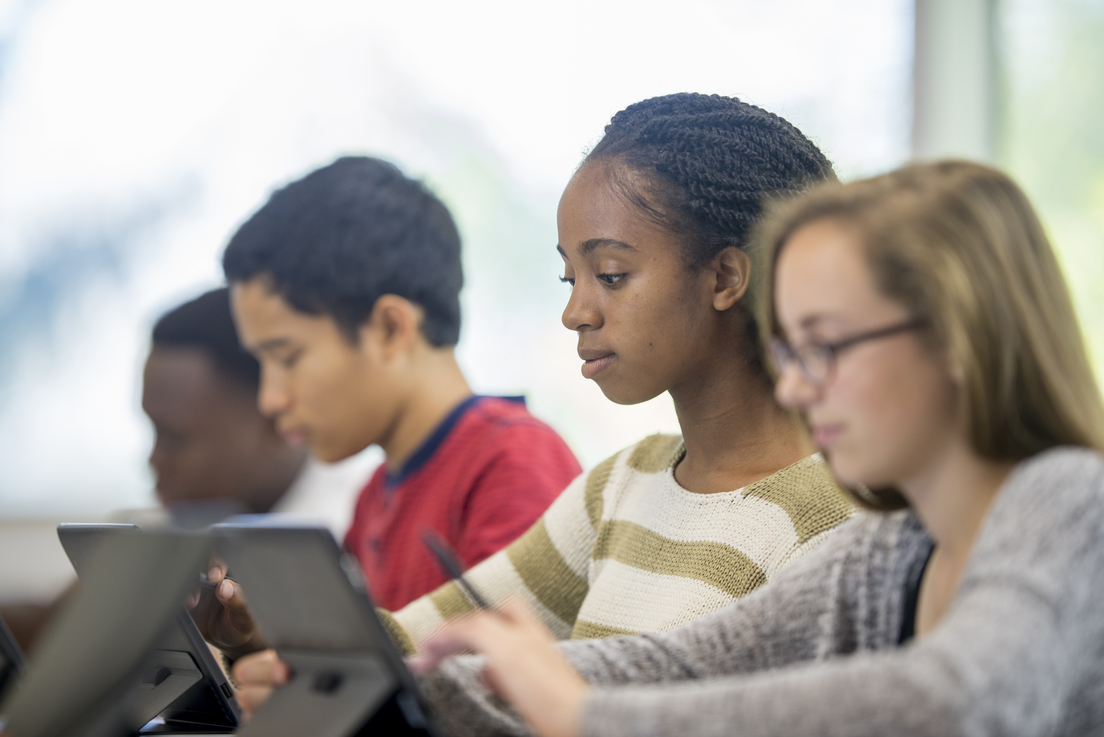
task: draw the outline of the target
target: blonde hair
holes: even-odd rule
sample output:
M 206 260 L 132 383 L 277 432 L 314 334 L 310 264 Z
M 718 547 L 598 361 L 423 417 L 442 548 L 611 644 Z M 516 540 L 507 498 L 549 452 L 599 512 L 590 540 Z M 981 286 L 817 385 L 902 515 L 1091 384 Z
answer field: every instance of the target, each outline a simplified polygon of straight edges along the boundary
M 843 185 L 824 185 L 807 196 L 777 207 L 763 224 L 756 256 L 768 268 L 760 269 L 760 335 L 780 334 L 773 304 L 773 271 L 781 248 L 801 226 L 828 219 L 852 229 L 860 239 L 877 288 L 920 320 L 937 347 L 944 349 L 963 371 L 968 439 L 975 451 L 984 458 L 1015 462 L 1057 445 L 1077 445 L 1104 451 L 1104 409 L 1064 278 L 1041 224 L 1025 195 L 1009 177 L 991 168 L 962 160 L 910 165 L 890 173 Z M 893 489 L 856 492 L 864 506 L 887 509 L 903 506 L 903 500 Z

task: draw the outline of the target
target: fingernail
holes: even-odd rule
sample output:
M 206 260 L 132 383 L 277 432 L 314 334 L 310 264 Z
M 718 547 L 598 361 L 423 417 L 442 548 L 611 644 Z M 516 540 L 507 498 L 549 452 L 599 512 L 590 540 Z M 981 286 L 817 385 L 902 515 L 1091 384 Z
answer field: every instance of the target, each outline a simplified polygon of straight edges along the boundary
M 207 577 L 209 581 L 213 582 L 217 579 L 221 579 L 221 570 L 217 567 L 211 567 L 207 574 Z
M 279 662 L 274 672 L 274 681 L 276 685 L 286 685 L 290 677 L 289 667 L 284 662 Z
M 234 588 L 231 582 L 227 580 L 223 580 L 218 587 L 218 593 L 220 598 L 224 600 L 230 600 L 234 594 Z

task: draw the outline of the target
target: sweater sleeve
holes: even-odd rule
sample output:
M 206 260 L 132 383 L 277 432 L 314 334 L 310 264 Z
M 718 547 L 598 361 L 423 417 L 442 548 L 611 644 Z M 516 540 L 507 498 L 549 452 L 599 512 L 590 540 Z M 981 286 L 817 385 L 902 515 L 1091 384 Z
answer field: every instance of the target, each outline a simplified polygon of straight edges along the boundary
M 534 609 L 557 638 L 564 639 L 570 636 L 577 614 L 588 591 L 588 569 L 596 538 L 597 517 L 600 513 L 602 494 L 613 465 L 612 457 L 573 481 L 529 530 L 509 546 L 470 569 L 465 575 L 474 587 L 493 602 L 512 597 L 524 600 Z M 471 610 L 471 605 L 455 584 L 448 583 L 384 619 L 395 641 L 408 655 L 451 617 Z
M 1102 628 L 1098 614 L 1104 595 L 1104 548 L 1099 542 L 1104 526 L 1104 464 L 1096 454 L 1068 449 L 1045 453 L 1017 467 L 990 510 L 951 608 L 935 631 L 903 648 L 861 652 L 846 658 L 826 658 L 750 675 L 733 675 L 724 663 L 747 661 L 749 653 L 788 647 L 779 625 L 760 622 L 763 611 L 731 621 L 733 612 L 745 615 L 747 607 L 734 607 L 709 620 L 713 632 L 674 651 L 685 662 L 676 666 L 671 655 L 653 655 L 655 665 L 641 666 L 640 651 L 633 655 L 634 669 L 648 671 L 650 678 L 625 666 L 601 668 L 603 683 L 659 681 L 713 676 L 707 681 L 595 688 L 588 697 L 584 721 L 585 735 L 857 735 L 1034 735 L 1055 733 L 1076 706 L 1079 683 L 1100 677 L 1095 660 Z M 665 649 L 687 636 L 681 632 L 660 640 Z M 777 588 L 791 588 L 796 582 L 780 575 Z M 593 655 L 575 661 L 587 674 Z M 734 632 L 740 627 L 759 627 L 734 640 Z M 624 653 L 606 651 L 603 658 L 622 661 Z M 766 636 L 771 642 L 748 644 Z
M 865 515 L 844 524 L 818 551 L 782 571 L 773 583 L 759 589 L 722 610 L 667 633 L 561 643 L 562 652 L 592 685 L 605 686 L 683 681 L 734 673 L 749 673 L 820 655 L 819 641 L 851 642 L 851 613 L 837 601 L 854 596 L 840 589 L 848 580 L 844 570 L 852 561 L 864 559 L 878 530 L 895 523 L 881 516 Z M 488 691 L 481 677 L 482 661 L 478 656 L 448 660 L 440 671 L 424 678 L 421 685 L 438 715 L 455 735 L 521 734 L 526 729 L 517 714 Z M 776 642 L 787 642 L 787 647 L 775 647 Z

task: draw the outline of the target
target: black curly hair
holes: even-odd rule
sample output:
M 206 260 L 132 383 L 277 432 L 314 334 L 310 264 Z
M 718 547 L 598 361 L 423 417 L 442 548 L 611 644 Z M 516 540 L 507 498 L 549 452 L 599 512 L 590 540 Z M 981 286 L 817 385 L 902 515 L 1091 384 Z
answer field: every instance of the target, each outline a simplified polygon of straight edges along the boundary
M 223 255 L 224 274 L 230 283 L 243 282 L 264 274 L 275 289 L 294 308 L 307 314 L 325 314 L 332 318 L 348 339 L 355 344 L 360 326 L 370 315 L 376 300 L 385 293 L 395 294 L 420 305 L 426 311 L 421 331 L 433 346 L 455 346 L 460 332 L 459 293 L 463 284 L 460 237 L 447 207 L 420 182 L 407 177 L 389 162 L 369 157 L 343 157 L 274 192 L 266 204 L 244 223 L 230 241 Z
M 600 142 L 587 155 L 581 167 L 593 162 L 610 162 L 623 165 L 610 167 L 611 184 L 636 207 L 661 226 L 686 237 L 688 263 L 697 269 L 727 246 L 745 247 L 767 199 L 794 195 L 821 181 L 837 179 L 828 158 L 793 125 L 776 115 L 731 97 L 678 92 L 633 104 L 613 116 Z

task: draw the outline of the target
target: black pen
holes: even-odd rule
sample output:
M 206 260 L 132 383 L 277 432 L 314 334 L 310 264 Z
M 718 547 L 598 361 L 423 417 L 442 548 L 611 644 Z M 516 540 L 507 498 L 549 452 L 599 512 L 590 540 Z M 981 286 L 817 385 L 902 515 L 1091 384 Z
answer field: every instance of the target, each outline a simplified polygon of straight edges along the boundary
M 442 536 L 434 530 L 427 528 L 421 534 L 422 540 L 431 551 L 444 572 L 449 576 L 466 595 L 474 606 L 486 610 L 494 609 L 485 598 L 464 578 L 462 566 L 456 553 Z

